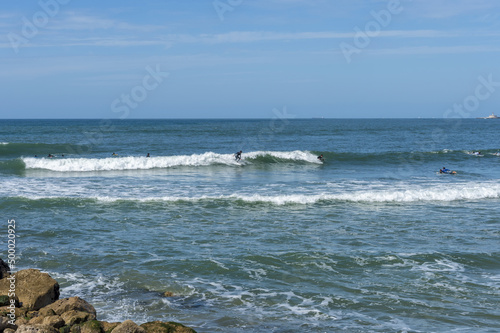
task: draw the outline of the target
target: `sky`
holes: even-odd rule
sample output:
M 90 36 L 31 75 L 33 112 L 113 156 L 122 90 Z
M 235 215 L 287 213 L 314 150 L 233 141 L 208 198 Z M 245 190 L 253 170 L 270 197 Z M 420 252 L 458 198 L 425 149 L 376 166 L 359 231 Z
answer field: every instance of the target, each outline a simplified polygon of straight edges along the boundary
M 274 117 L 303 118 L 317 117 L 336 118 L 474 118 L 500 112 L 500 0 L 145 0 L 43 0 L 35 1 L 3 0 L 0 10 L 0 118 L 86 118 L 109 119 L 160 118 L 270 118 Z

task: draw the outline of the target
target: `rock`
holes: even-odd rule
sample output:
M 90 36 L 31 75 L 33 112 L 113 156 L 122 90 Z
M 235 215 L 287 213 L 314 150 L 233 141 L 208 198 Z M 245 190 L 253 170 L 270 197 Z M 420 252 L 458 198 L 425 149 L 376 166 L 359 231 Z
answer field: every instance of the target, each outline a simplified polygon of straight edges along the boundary
M 5 333 L 13 333 L 17 330 L 14 329 L 8 328 L 3 331 Z
M 10 297 L 6 295 L 2 295 L 1 297 L 0 295 L 0 306 L 6 306 L 10 305 Z
M 93 321 L 88 321 L 84 323 L 80 326 L 80 333 L 101 333 L 103 332 L 103 328 L 100 322 L 96 320 L 91 320 Z
M 18 318 L 18 319 L 26 316 L 27 310 L 26 308 L 15 308 L 14 313 L 15 317 Z M 7 317 L 12 313 L 10 308 L 6 306 L 2 306 L 4 307 L 0 307 L 0 316 L 3 317 Z
M 31 325 L 27 324 L 29 325 L 23 325 L 19 326 L 16 332 L 17 333 L 58 333 L 60 332 L 56 329 L 52 327 L 44 325 Z
M 52 305 L 50 305 L 45 307 L 41 309 L 40 308 L 39 314 L 40 316 L 44 316 L 44 317 L 48 316 L 52 316 L 57 315 L 53 309 L 48 307 Z M 59 302 L 58 300 L 57 302 Z
M 15 322 L 18 327 L 22 325 L 24 325 L 28 324 L 28 320 L 26 318 L 22 317 L 16 317 L 16 321 Z
M 64 326 L 65 325 L 65 321 L 64 320 L 61 316 L 55 315 L 56 316 L 52 316 L 44 317 L 42 323 L 44 325 L 48 325 L 58 329 Z
M 37 310 L 53 302 L 59 298 L 59 284 L 46 273 L 43 273 L 35 269 L 20 270 L 15 274 L 11 275 L 9 279 L 5 278 L 0 280 L 0 295 L 7 295 L 11 284 L 14 280 L 10 278 L 15 277 L 15 291 L 17 296 L 23 307 L 34 310 Z
M 145 329 L 139 326 L 132 321 L 130 320 L 126 320 L 111 331 L 111 333 L 146 333 Z
M 72 326 L 76 324 L 84 323 L 85 322 L 91 320 L 95 320 L 96 316 L 94 314 L 86 312 L 73 310 L 71 310 L 61 314 L 61 317 L 64 321 L 65 325 Z
M 2 279 L 10 275 L 10 268 L 7 263 L 5 263 L 0 257 L 0 279 Z
M 35 318 L 40 316 L 40 315 L 39 311 L 28 311 L 26 314 L 27 317 L 30 318 Z
M 9 318 L 5 317 L 0 317 L 0 332 L 2 332 L 6 329 L 9 328 L 13 329 L 17 328 L 17 325 L 13 325 L 10 323 L 9 322 Z
M 36 316 L 38 317 L 35 317 L 29 320 L 28 324 L 31 325 L 38 325 L 43 324 L 44 317 L 40 316 Z
M 70 333 L 71 329 L 71 327 L 69 326 L 63 326 L 63 327 L 59 329 L 59 333 Z
M 101 323 L 103 330 L 105 333 L 109 333 L 115 328 L 122 323 L 118 322 L 115 322 L 111 323 L 102 321 Z
M 147 333 L 196 333 L 196 331 L 190 328 L 178 323 L 172 322 L 167 322 L 156 321 L 152 322 L 149 322 L 141 325 L 141 327 L 145 329 Z
M 66 312 L 74 310 L 74 311 L 85 312 L 91 314 L 95 317 L 96 315 L 96 311 L 94 307 L 90 304 L 84 300 L 78 297 L 70 297 L 72 298 L 67 298 L 59 300 L 39 310 L 41 315 L 46 316 L 50 314 L 54 314 L 61 315 Z

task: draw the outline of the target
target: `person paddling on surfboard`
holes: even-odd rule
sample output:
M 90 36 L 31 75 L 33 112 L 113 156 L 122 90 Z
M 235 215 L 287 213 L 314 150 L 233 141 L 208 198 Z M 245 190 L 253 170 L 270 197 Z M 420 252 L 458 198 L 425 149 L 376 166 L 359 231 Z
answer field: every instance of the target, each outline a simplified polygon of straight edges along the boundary
M 241 159 L 241 157 L 242 151 L 238 151 L 240 152 L 236 152 L 235 155 L 234 153 L 235 159 L 238 163 Z
M 444 167 L 438 171 L 441 173 L 450 174 L 456 174 L 456 171 L 452 171 Z

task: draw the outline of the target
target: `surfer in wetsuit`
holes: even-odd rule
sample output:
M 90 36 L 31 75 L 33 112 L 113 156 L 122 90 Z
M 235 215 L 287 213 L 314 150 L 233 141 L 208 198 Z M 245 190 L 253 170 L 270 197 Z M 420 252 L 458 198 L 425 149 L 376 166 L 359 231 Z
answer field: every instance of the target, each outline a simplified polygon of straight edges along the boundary
M 450 170 L 445 168 L 444 166 L 441 170 L 440 168 L 440 173 L 449 173 Z
M 317 157 L 318 160 L 323 162 L 324 160 L 323 155 L 322 154 Z
M 241 157 L 242 151 L 238 151 L 240 152 L 236 152 L 235 155 L 234 153 L 235 159 L 237 162 L 241 160 Z

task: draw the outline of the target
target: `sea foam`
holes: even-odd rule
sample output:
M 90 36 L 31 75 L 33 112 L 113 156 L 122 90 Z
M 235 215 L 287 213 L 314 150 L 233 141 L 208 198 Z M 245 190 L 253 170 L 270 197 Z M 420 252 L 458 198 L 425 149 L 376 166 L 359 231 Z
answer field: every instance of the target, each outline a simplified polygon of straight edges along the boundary
M 341 190 L 336 193 L 310 194 L 306 193 L 288 194 L 271 194 L 267 195 L 239 193 L 215 195 L 205 195 L 189 196 L 169 195 L 157 196 L 147 195 L 142 197 L 134 195 L 122 196 L 117 193 L 109 193 L 109 195 L 88 195 L 84 193 L 72 193 L 71 199 L 95 200 L 100 202 L 111 203 L 122 201 L 149 203 L 159 202 L 170 203 L 180 203 L 184 202 L 197 203 L 220 201 L 221 204 L 269 204 L 279 206 L 295 204 L 301 205 L 322 204 L 331 204 L 336 202 L 367 203 L 405 203 L 428 202 L 452 202 L 464 200 L 500 199 L 500 184 L 490 183 L 483 185 L 471 185 L 451 186 L 446 189 L 446 195 L 442 195 L 444 190 L 439 186 L 431 188 L 412 188 L 396 190 Z M 60 192 L 46 193 L 26 197 L 31 200 L 56 199 L 69 198 L 60 196 Z
M 92 158 L 41 158 L 23 157 L 22 159 L 27 169 L 41 169 L 62 172 L 114 171 L 125 170 L 141 170 L 169 168 L 183 166 L 198 166 L 223 165 L 236 166 L 255 162 L 259 157 L 267 157 L 270 159 L 274 159 L 305 162 L 312 163 L 320 163 L 312 153 L 303 151 L 280 152 L 264 151 L 257 151 L 244 154 L 241 163 L 237 162 L 232 154 L 221 154 L 213 152 L 207 152 L 202 154 L 146 157 L 136 157 L 132 156 L 124 157 Z

